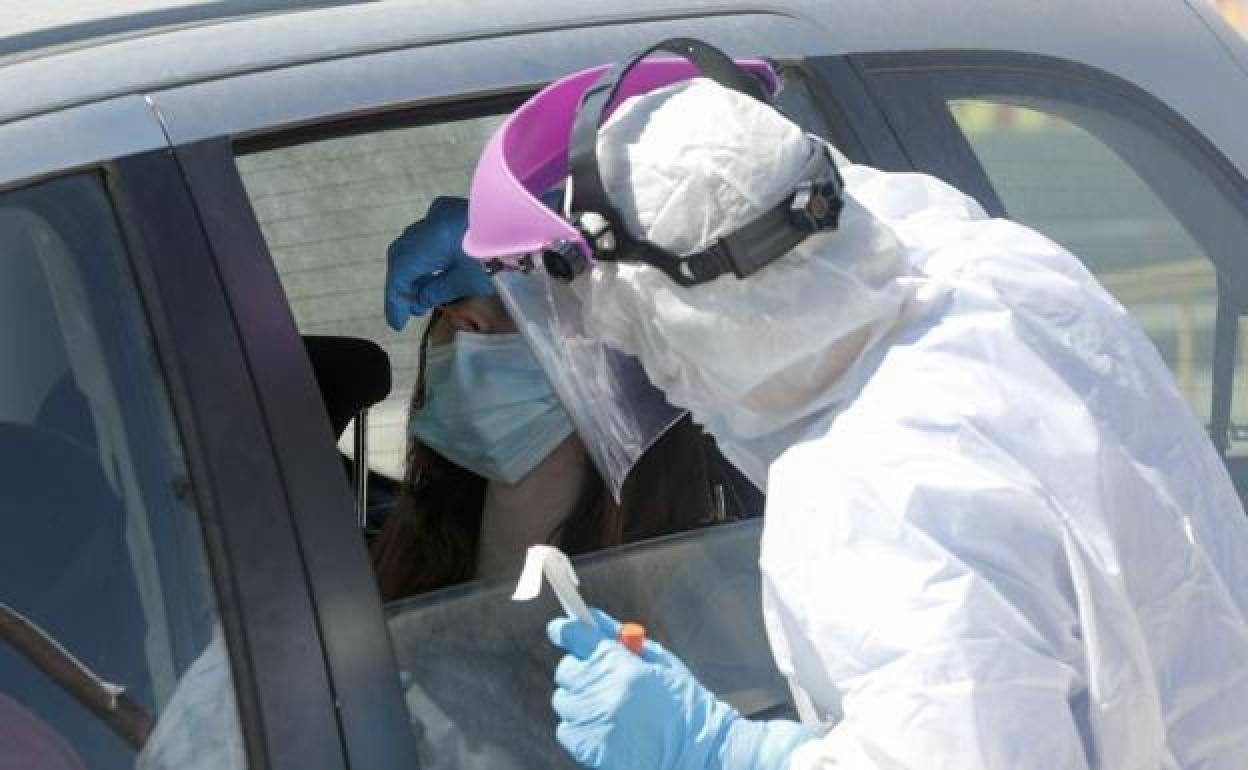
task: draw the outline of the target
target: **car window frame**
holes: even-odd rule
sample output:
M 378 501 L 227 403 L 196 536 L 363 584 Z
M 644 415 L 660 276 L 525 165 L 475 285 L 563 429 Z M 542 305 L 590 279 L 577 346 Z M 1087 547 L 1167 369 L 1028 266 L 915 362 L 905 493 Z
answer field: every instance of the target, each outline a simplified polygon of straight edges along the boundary
M 1180 114 L 1142 88 L 1122 78 L 1081 63 L 1040 55 L 998 51 L 928 51 L 859 54 L 849 57 L 917 168 L 939 176 L 979 200 L 991 216 L 1005 216 L 1005 209 L 988 176 L 947 106 L 955 98 L 975 98 L 976 91 L 963 87 L 968 78 L 977 78 L 989 94 L 1009 89 L 1021 96 L 1045 97 L 1078 105 L 1078 99 L 1100 96 L 1100 108 L 1138 124 L 1141 117 L 1150 122 L 1144 129 L 1193 161 L 1193 166 L 1248 218 L 1248 181 L 1218 148 Z M 1248 470 L 1248 460 L 1227 457 L 1240 320 L 1248 310 L 1248 254 L 1236 257 L 1209 251 L 1217 276 L 1217 289 L 1210 435 L 1215 447 L 1232 468 L 1241 465 Z M 1130 158 L 1123 158 L 1182 223 L 1182 206 L 1175 207 Z M 1199 243 L 1201 234 L 1191 231 Z
M 225 634 L 246 761 L 251 770 L 346 770 L 334 703 L 302 559 L 248 370 L 200 221 L 157 115 L 140 94 L 47 113 L 0 125 L 0 143 L 7 147 L 30 147 L 32 152 L 0 154 L 0 191 L 24 189 L 54 178 L 97 174 L 102 181 L 126 251 L 126 265 L 156 358 L 154 372 L 167 394 L 181 452 L 188 468 L 189 486 L 174 493 L 193 495 L 217 608 Z
M 114 160 L 107 165 L 110 186 L 127 239 L 136 253 L 135 268 L 178 419 L 205 524 L 206 540 L 215 557 L 219 602 L 236 615 L 232 640 L 230 623 L 225 623 L 232 665 L 255 684 L 239 704 L 253 734 L 248 758 L 255 766 L 273 768 L 320 767 L 336 770 L 346 767 L 332 681 L 327 670 L 317 614 L 288 495 L 275 456 L 273 437 L 268 434 L 254 376 L 242 351 L 237 314 L 223 291 L 218 264 L 178 162 L 167 149 Z

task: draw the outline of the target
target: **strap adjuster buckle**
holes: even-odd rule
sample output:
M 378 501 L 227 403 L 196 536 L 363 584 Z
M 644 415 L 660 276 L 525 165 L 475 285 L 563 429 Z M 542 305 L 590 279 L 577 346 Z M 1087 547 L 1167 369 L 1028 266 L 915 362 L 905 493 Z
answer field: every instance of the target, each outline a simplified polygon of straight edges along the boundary
M 596 211 L 583 211 L 575 214 L 572 224 L 581 234 L 594 251 L 595 257 L 602 259 L 609 259 L 618 246 L 618 241 L 607 218 Z
M 548 274 L 563 282 L 570 282 L 588 268 L 588 262 L 577 245 L 564 239 L 553 244 L 542 252 L 542 260 Z
M 794 192 L 789 211 L 789 219 L 793 225 L 809 233 L 813 233 L 836 228 L 843 205 L 843 200 L 841 195 L 842 185 L 839 178 L 824 178 L 805 181 L 798 185 Z

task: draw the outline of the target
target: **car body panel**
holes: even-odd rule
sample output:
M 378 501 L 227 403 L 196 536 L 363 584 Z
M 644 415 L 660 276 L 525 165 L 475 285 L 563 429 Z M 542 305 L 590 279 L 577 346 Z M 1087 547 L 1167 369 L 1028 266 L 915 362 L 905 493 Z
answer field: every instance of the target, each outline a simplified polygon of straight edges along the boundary
M 730 50 L 819 52 L 822 41 L 807 28 L 783 16 L 761 15 L 719 16 L 696 21 L 672 21 L 537 32 L 438 45 L 422 46 L 340 60 L 329 60 L 157 92 L 153 96 L 175 144 L 218 135 L 246 137 L 259 132 L 287 128 L 334 115 L 348 117 L 383 110 L 536 87 L 562 74 L 595 65 L 604 57 L 621 56 L 649 41 L 693 32 Z
M 1099 68 L 1148 90 L 1201 129 L 1244 171 L 1248 170 L 1248 133 L 1240 130 L 1241 117 L 1237 102 L 1221 96 L 1248 86 L 1242 44 L 1211 31 L 1226 23 L 1171 0 L 1136 0 L 1130 3 L 1092 3 L 1070 0 L 1040 4 L 1027 0 L 939 0 L 879 3 L 870 0 L 774 3 L 758 6 L 719 2 L 675 3 L 637 0 L 622 11 L 600 11 L 566 0 L 529 4 L 492 0 L 467 5 L 445 0 L 416 3 L 375 3 L 243 19 L 181 29 L 0 65 L 0 121 L 8 122 L 29 115 L 124 94 L 143 93 L 250 72 L 268 71 L 311 62 L 428 45 L 503 38 L 526 31 L 608 26 L 671 18 L 688 21 L 722 15 L 738 16 L 759 13 L 790 17 L 827 44 L 826 53 L 995 48 L 1062 58 Z M 776 56 L 808 54 L 805 35 Z M 1195 76 L 1203 78 L 1202 88 L 1191 87 Z
M 30 181 L 43 175 L 57 173 L 167 146 L 167 139 L 149 103 L 141 96 L 123 96 L 62 111 L 47 113 L 10 124 L 0 124 L 0 146 L 7 149 L 0 154 L 0 188 L 12 182 Z

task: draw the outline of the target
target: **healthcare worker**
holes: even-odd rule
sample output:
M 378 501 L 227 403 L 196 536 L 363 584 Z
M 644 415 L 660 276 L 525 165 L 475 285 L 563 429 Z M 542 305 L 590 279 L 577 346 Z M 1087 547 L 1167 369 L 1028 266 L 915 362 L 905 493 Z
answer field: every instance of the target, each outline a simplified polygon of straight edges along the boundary
M 988 218 L 973 200 L 926 175 L 883 173 L 834 156 L 846 187 L 838 228 L 813 233 L 779 258 L 742 279 L 730 274 L 684 287 L 656 263 L 599 260 L 572 283 L 592 334 L 639 359 L 652 381 L 714 435 L 727 456 L 768 493 L 761 556 L 765 621 L 777 665 L 811 709 L 804 723 L 747 720 L 700 685 L 674 654 L 651 642 L 638 657 L 614 641 L 614 620 L 600 615 L 597 629 L 565 618 L 551 622 L 549 637 L 568 653 L 555 670 L 557 739 L 585 767 L 637 770 L 841 769 L 846 770 L 1232 770 L 1248 764 L 1248 522 L 1223 465 L 1149 340 L 1073 255 L 1025 226 Z M 623 102 L 596 136 L 602 184 L 629 236 L 680 256 L 702 251 L 791 196 L 815 156 L 830 151 L 761 100 L 698 77 L 656 88 Z M 480 250 L 475 209 L 465 244 Z

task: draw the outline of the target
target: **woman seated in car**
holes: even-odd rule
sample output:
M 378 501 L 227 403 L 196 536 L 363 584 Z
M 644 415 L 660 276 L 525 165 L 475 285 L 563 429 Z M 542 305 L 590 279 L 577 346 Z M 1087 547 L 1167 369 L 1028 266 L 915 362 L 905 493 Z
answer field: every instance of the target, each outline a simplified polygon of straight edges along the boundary
M 420 371 L 410 406 L 407 465 L 397 504 L 371 548 L 384 599 L 390 600 L 479 578 L 518 573 L 528 545 L 547 542 L 575 554 L 688 529 L 725 518 L 740 518 L 761 512 L 761 495 L 720 456 L 713 443 L 685 418 L 664 434 L 641 458 L 625 482 L 618 505 L 594 467 L 567 414 L 483 271 L 460 248 L 468 208 L 462 199 L 437 198 L 423 219 L 409 227 L 388 249 L 386 317 L 393 328 L 402 329 L 409 316 L 432 313 L 421 339 Z

